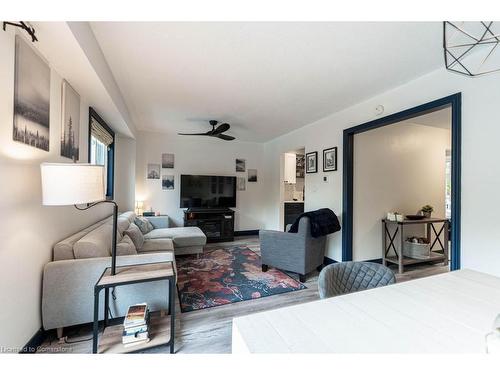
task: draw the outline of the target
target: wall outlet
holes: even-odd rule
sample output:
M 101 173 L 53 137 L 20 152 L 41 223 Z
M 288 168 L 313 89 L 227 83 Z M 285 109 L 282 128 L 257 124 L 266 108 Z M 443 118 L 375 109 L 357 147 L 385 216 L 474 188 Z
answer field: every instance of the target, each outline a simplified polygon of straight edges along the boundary
M 327 176 L 323 176 L 323 180 L 324 182 L 328 182 L 328 177 Z

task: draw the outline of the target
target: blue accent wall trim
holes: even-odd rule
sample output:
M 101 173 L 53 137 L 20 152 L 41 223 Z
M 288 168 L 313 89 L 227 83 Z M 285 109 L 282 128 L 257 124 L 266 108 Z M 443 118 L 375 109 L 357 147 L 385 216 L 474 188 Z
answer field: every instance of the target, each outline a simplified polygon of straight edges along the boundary
M 343 135 L 343 202 L 342 225 L 342 261 L 350 261 L 353 257 L 353 191 L 354 135 L 381 127 L 389 125 L 451 106 L 452 116 L 452 185 L 451 236 L 451 259 L 450 270 L 460 269 L 461 263 L 460 253 L 461 223 L 461 92 L 452 95 L 378 119 L 353 127 L 344 130 Z

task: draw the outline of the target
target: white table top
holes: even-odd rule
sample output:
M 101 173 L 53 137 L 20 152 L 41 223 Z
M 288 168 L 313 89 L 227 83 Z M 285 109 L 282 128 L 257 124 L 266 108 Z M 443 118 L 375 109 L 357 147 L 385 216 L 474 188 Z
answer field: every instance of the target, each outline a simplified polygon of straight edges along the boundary
M 395 353 L 399 352 L 426 353 L 486 352 L 485 335 L 491 331 L 495 318 L 500 312 L 500 278 L 470 270 L 461 270 L 448 273 L 355 293 L 245 316 L 233 319 L 233 353 Z

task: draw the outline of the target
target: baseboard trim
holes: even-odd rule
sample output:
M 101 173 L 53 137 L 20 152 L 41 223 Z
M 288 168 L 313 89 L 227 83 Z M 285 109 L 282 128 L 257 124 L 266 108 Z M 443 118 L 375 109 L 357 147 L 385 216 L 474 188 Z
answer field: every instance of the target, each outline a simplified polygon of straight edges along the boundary
M 335 263 L 339 263 L 339 261 L 334 260 L 325 256 L 324 259 L 324 264 L 327 265 Z M 375 258 L 377 259 L 365 260 L 362 262 L 369 262 L 382 264 L 382 258 Z
M 235 231 L 234 234 L 235 237 L 244 236 L 250 236 L 257 235 L 259 234 L 259 230 L 244 230 L 242 231 Z
M 382 258 L 377 258 L 375 259 L 367 260 L 364 262 L 370 262 L 375 263 L 382 264 Z
M 47 332 L 41 327 L 24 346 L 19 353 L 20 354 L 35 354 L 40 346 L 45 340 L 47 336 Z
M 324 259 L 324 265 L 330 265 L 328 264 L 338 263 L 338 261 L 332 259 L 325 256 Z

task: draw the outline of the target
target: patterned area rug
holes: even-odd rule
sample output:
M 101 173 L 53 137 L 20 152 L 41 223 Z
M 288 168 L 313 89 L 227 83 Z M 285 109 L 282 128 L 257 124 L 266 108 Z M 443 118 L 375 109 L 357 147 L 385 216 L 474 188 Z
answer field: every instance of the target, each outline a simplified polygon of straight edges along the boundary
M 186 312 L 279 294 L 307 288 L 304 285 L 279 270 L 271 268 L 265 273 L 261 271 L 261 259 L 259 255 L 245 246 L 233 246 L 225 248 L 206 249 L 198 260 L 195 255 L 176 258 L 178 277 L 178 288 L 181 311 Z

